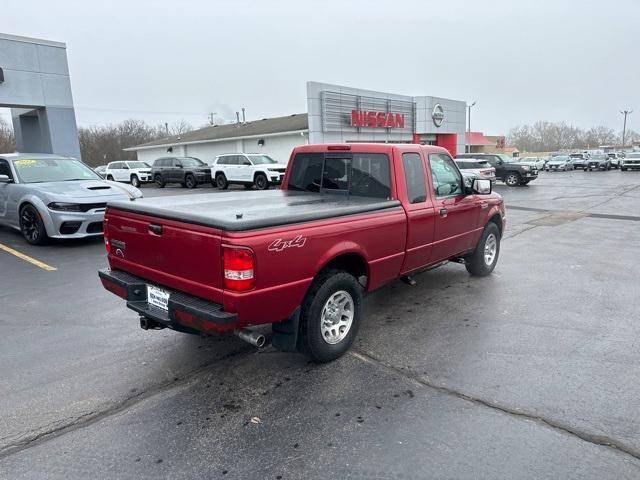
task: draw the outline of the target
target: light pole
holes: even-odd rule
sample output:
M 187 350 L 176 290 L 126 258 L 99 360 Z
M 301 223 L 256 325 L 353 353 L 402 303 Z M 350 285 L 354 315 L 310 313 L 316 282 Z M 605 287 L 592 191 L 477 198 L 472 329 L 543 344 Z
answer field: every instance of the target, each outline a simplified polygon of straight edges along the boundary
M 476 105 L 477 101 L 473 101 L 473 103 L 469 104 L 467 104 L 468 116 L 467 114 L 468 120 L 468 129 L 466 142 L 466 153 L 471 153 L 471 146 L 470 142 L 471 132 L 471 108 Z
M 634 112 L 632 111 L 634 110 L 624 110 L 619 112 L 624 116 L 623 130 L 622 137 L 622 152 L 624 153 L 625 144 L 626 136 L 626 132 L 627 116 Z

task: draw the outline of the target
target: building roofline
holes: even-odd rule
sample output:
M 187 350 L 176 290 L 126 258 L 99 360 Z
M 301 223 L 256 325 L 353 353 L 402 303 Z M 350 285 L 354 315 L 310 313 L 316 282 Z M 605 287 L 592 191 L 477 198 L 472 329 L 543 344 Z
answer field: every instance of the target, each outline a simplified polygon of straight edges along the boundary
M 54 41 L 22 36 L 0 33 L 0 39 L 20 42 L 34 44 L 57 47 L 62 48 L 66 48 L 66 44 L 63 42 Z
M 309 129 L 293 130 L 289 131 L 261 134 L 237 136 L 214 139 L 210 139 L 191 141 L 178 142 L 144 146 L 136 146 L 123 149 L 123 151 L 133 151 L 148 150 L 158 148 L 163 148 L 187 145 L 214 143 L 246 139 L 250 139 L 270 137 L 281 136 L 293 134 L 308 133 Z

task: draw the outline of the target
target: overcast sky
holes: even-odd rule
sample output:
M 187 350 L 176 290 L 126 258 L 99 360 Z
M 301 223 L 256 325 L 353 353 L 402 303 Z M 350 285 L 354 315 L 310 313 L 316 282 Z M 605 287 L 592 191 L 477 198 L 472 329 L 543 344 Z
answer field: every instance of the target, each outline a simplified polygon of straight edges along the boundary
M 248 119 L 306 112 L 306 81 L 312 80 L 409 95 L 429 95 L 478 102 L 473 112 L 472 129 L 491 134 L 507 133 L 512 126 L 543 120 L 564 121 L 584 128 L 601 123 L 621 131 L 622 118 L 618 110 L 636 107 L 638 112 L 630 117 L 630 126 L 640 132 L 640 0 L 386 0 L 324 0 L 141 1 L 1 0 L 0 32 L 66 42 L 78 124 L 92 125 L 138 117 L 155 124 L 183 119 L 198 127 L 206 122 L 208 111 L 230 120 L 240 107 L 246 107 Z

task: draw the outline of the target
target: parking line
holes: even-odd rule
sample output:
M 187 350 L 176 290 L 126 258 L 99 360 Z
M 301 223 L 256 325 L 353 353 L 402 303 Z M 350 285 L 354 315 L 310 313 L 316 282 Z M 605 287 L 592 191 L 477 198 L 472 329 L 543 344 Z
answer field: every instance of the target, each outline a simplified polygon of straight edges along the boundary
M 55 271 L 58 269 L 51 266 L 11 248 L 1 243 L 0 244 L 0 249 L 21 259 L 27 262 L 44 270 L 49 271 Z

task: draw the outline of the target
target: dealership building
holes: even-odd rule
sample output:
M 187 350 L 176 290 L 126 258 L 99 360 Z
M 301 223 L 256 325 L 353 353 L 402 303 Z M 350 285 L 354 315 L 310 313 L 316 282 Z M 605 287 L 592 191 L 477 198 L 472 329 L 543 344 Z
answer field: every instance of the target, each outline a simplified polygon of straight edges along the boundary
M 441 146 L 449 150 L 452 155 L 464 151 L 465 141 L 466 102 L 430 96 L 409 96 L 314 82 L 307 82 L 307 100 L 308 112 L 281 117 L 207 127 L 193 131 L 161 139 L 127 149 L 136 152 L 138 159 L 150 163 L 161 156 L 193 156 L 209 163 L 219 154 L 241 152 L 266 154 L 285 164 L 293 147 L 309 143 L 343 143 L 366 142 L 389 143 L 418 143 Z

